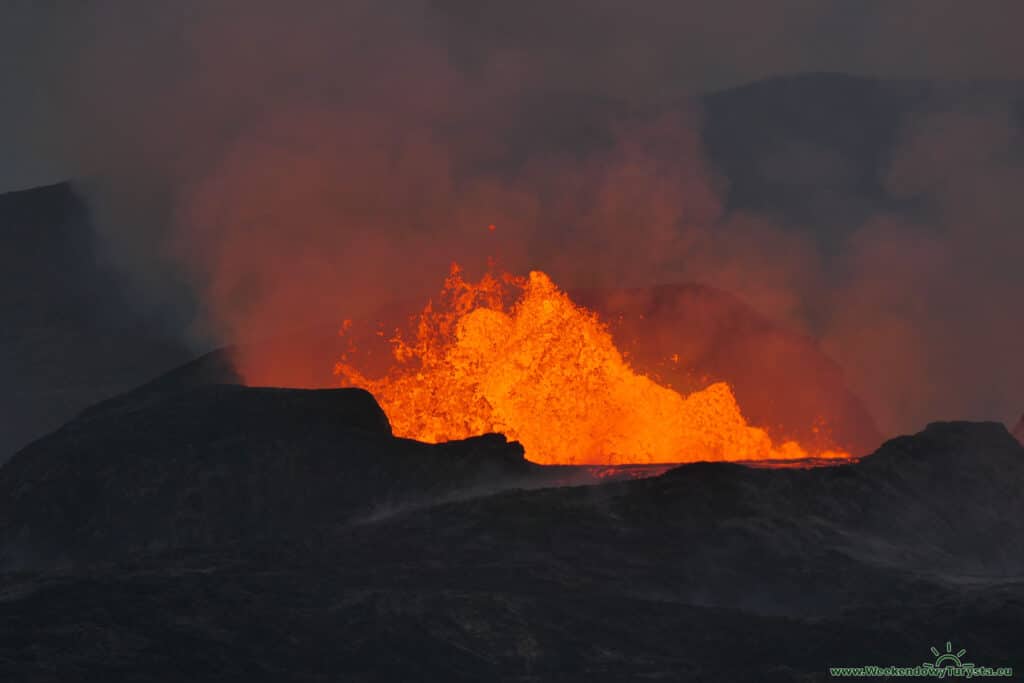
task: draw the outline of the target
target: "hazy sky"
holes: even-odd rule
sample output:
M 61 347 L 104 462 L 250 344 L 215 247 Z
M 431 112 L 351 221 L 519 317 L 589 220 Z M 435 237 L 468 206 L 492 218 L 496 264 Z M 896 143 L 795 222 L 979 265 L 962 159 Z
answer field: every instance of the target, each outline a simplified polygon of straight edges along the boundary
M 590 0 L 582 3 L 553 0 L 445 0 L 366 3 L 215 0 L 208 2 L 5 0 L 0 11 L 0 192 L 58 179 L 76 172 L 75 154 L 67 151 L 64 138 L 69 128 L 79 134 L 80 94 L 77 85 L 86 61 L 99 42 L 116 52 L 118 61 L 152 68 L 154 80 L 163 75 L 153 62 L 185 58 L 196 27 L 210 19 L 238 29 L 222 33 L 220 38 L 246 43 L 245 31 L 265 18 L 286 26 L 299 41 L 296 45 L 264 44 L 269 55 L 303 49 L 303 33 L 316 32 L 311 44 L 326 51 L 319 64 L 329 65 L 332 48 L 350 60 L 352 43 L 376 43 L 402 50 L 410 37 L 438 47 L 458 72 L 483 77 L 498 73 L 532 88 L 604 94 L 636 103 L 724 87 L 773 75 L 805 71 L 838 71 L 892 78 L 963 79 L 1020 79 L 1024 74 L 1019 26 L 1024 25 L 1024 4 L 1016 0 L 858 0 L 717 0 L 699 3 L 682 0 Z M 110 111 L 131 110 L 139 81 L 111 82 L 103 93 Z M 317 19 L 347 4 L 354 9 L 343 25 Z

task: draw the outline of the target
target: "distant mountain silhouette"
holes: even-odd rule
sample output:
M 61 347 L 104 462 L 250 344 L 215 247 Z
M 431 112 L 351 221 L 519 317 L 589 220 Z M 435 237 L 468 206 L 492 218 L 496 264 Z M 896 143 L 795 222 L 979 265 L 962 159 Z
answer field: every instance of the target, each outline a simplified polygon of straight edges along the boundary
M 96 239 L 87 208 L 68 183 L 44 188 L 0 195 L 0 380 L 3 386 L 0 398 L 0 462 L 30 440 L 51 431 L 89 404 L 130 388 L 188 359 L 190 351 L 132 307 L 120 281 L 98 258 Z
M 897 146 L 910 135 L 912 127 L 928 114 L 983 108 L 996 104 L 1009 107 L 1018 126 L 1024 128 L 1024 85 L 1012 83 L 950 84 L 904 80 L 889 81 L 834 73 L 814 73 L 770 78 L 702 97 L 704 114 L 703 140 L 711 163 L 728 181 L 727 208 L 767 215 L 804 231 L 821 245 L 826 253 L 833 253 L 842 246 L 843 239 L 878 211 L 898 209 L 912 214 L 918 207 L 904 198 L 892 198 L 885 189 L 885 177 Z

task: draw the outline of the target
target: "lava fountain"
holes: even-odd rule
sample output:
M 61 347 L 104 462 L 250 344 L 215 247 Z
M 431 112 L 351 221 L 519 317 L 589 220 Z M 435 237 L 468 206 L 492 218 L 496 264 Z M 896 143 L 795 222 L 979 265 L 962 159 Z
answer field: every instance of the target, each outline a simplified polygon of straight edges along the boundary
M 334 368 L 343 385 L 363 387 L 373 393 L 390 419 L 395 435 L 435 443 L 498 431 L 522 443 L 528 460 L 544 464 L 613 465 L 727 460 L 734 461 L 820 459 L 847 459 L 851 456 L 840 449 L 809 453 L 794 440 L 776 444 L 765 430 L 747 424 L 729 384 L 720 381 L 686 396 L 633 369 L 615 345 L 607 326 L 593 312 L 575 304 L 544 272 L 532 271 L 527 278 L 489 273 L 476 283 L 466 281 L 459 266 L 453 265 L 436 306 L 429 302 L 404 337 L 400 332 L 391 339 L 394 365 L 383 377 L 369 378 L 354 365 L 358 354 L 346 354 Z

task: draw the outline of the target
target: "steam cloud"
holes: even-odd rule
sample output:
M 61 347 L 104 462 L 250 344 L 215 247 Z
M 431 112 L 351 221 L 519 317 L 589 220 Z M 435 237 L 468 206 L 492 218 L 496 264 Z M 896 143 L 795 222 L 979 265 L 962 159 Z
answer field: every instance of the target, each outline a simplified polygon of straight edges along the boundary
M 384 301 L 432 293 L 453 259 L 472 267 L 495 254 L 509 270 L 545 269 L 563 286 L 630 285 L 695 280 L 733 291 L 765 314 L 821 340 L 888 433 L 918 429 L 927 419 L 1017 417 L 1024 402 L 1024 318 L 1020 312 L 1023 201 L 1020 128 L 1002 101 L 966 111 L 937 110 L 907 123 L 884 178 L 888 193 L 920 210 L 877 213 L 844 240 L 839 257 L 826 257 L 809 233 L 772 217 L 728 210 L 729 179 L 706 161 L 700 135 L 703 111 L 685 92 L 815 66 L 896 76 L 1020 78 L 1013 21 L 995 11 L 983 46 L 964 42 L 967 3 L 859 3 L 861 14 L 822 2 L 717 3 L 698 9 L 655 0 L 628 14 L 610 0 L 590 3 L 585 11 L 549 3 L 407 2 L 396 3 L 203 2 L 150 5 L 97 2 L 64 11 L 52 26 L 55 50 L 67 58 L 45 62 L 64 79 L 53 107 L 68 114 L 50 128 L 79 174 L 115 258 L 149 300 L 174 305 L 184 284 L 201 304 L 191 331 L 198 343 L 272 336 L 307 323 L 363 315 Z M 822 40 L 839 26 L 853 26 L 842 40 Z M 563 123 L 535 122 L 537 110 Z M 1021 15 L 1021 5 L 1009 2 L 1004 11 Z

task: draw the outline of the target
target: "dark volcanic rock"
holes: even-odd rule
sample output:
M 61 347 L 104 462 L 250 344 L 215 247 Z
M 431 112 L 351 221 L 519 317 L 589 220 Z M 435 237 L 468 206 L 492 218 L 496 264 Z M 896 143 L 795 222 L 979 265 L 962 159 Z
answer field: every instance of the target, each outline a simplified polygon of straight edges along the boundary
M 947 638 L 968 648 L 973 661 L 998 666 L 1020 666 L 1022 583 L 959 592 L 934 587 L 901 603 L 870 604 L 837 618 L 804 619 L 699 606 L 635 594 L 612 582 L 597 588 L 530 574 L 520 560 L 499 576 L 492 568 L 472 566 L 417 575 L 412 561 L 404 574 L 392 565 L 372 573 L 345 563 L 318 566 L 223 563 L 174 568 L 125 567 L 117 574 L 9 579 L 0 612 L 0 676 L 12 681 L 167 681 L 272 682 L 539 681 L 589 683 L 593 681 L 827 681 L 829 666 L 895 663 L 910 666 L 933 660 L 927 649 Z
M 214 385 L 167 395 L 146 388 L 96 406 L 50 436 L 19 452 L 0 472 L 0 565 L 13 568 L 116 558 L 139 552 L 191 546 L 225 546 L 257 543 L 272 538 L 311 543 L 338 524 L 429 501 L 527 476 L 535 467 L 523 459 L 522 448 L 497 435 L 437 446 L 393 438 L 387 418 L 370 394 L 359 389 L 309 390 L 256 389 Z
M 919 435 L 893 440 L 858 465 L 804 470 L 754 469 L 735 464 L 708 463 L 683 466 L 656 478 L 592 487 L 512 492 L 435 507 L 420 514 L 384 521 L 375 529 L 357 529 L 346 539 L 373 567 L 408 562 L 408 549 L 416 547 L 417 562 L 458 556 L 475 546 L 474 564 L 524 563 L 535 576 L 557 577 L 570 570 L 573 584 L 606 590 L 622 581 L 616 592 L 685 604 L 733 608 L 771 614 L 828 616 L 865 600 L 899 601 L 901 591 L 916 592 L 923 577 L 971 576 L 980 581 L 1013 581 L 1024 569 L 1024 499 L 1017 493 L 1024 480 L 1024 449 L 998 424 L 945 423 L 932 425 Z M 374 546 L 367 535 L 383 531 L 397 546 Z M 430 545 L 416 542 L 431 537 Z
M 0 526 L 7 569 L 64 559 L 63 569 L 0 574 L 0 674 L 5 680 L 406 681 L 774 680 L 827 680 L 828 666 L 925 662 L 929 645 L 951 639 L 987 666 L 1020 666 L 1024 643 L 1024 498 L 1024 449 L 996 423 L 939 423 L 912 437 L 894 439 L 857 465 L 805 470 L 754 469 L 727 463 L 693 464 L 650 479 L 566 488 L 508 488 L 542 483 L 545 470 L 522 460 L 522 450 L 496 435 L 436 447 L 393 438 L 373 399 L 361 391 L 286 391 L 214 386 L 161 395 L 150 388 L 97 406 L 61 430 L 20 453 L 0 471 Z

